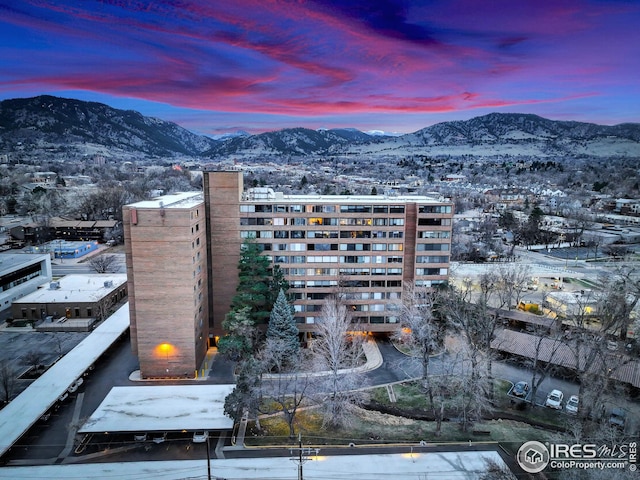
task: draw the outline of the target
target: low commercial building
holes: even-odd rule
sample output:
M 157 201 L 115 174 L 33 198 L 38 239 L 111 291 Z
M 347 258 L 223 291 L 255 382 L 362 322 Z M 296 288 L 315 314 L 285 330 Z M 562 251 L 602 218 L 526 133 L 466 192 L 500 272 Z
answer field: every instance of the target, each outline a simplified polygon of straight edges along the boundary
M 63 330 L 86 331 L 91 330 L 96 322 L 100 321 L 107 317 L 116 306 L 128 297 L 127 278 L 125 274 L 92 274 L 90 275 L 69 275 L 43 285 L 36 291 L 14 302 L 12 306 L 13 323 L 28 323 L 41 330 Z

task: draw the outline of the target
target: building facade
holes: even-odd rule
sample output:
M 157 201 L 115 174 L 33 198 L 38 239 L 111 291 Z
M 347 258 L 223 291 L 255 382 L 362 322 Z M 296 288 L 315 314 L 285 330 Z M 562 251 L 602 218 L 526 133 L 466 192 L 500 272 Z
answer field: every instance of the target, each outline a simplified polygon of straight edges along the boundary
M 237 269 L 242 241 L 251 237 L 262 246 L 264 254 L 281 267 L 291 287 L 289 292 L 294 300 L 295 317 L 300 331 L 313 331 L 325 298 L 340 292 L 347 301 L 355 321 L 368 331 L 389 332 L 398 328 L 397 304 L 404 286 L 408 281 L 428 288 L 447 281 L 449 270 L 453 205 L 450 201 L 421 196 L 380 196 L 284 195 L 266 188 L 255 188 L 244 191 L 242 173 L 235 171 L 212 171 L 204 173 L 204 198 L 207 221 L 212 331 L 217 335 L 222 334 L 221 323 L 227 313 L 237 285 Z
M 132 348 L 139 360 L 142 378 L 175 377 L 194 377 L 205 358 L 208 346 L 208 307 L 205 224 L 204 206 L 201 192 L 162 196 L 157 199 L 128 205 L 123 208 L 123 220 L 128 283 Z
M 326 297 L 340 292 L 349 304 L 355 322 L 371 332 L 392 332 L 398 328 L 397 304 L 405 285 L 411 282 L 428 288 L 446 282 L 449 274 L 453 205 L 450 201 L 422 196 L 350 196 L 284 195 L 265 188 L 244 189 L 242 173 L 238 171 L 206 171 L 203 176 L 204 193 L 170 195 L 124 207 L 123 214 L 130 306 L 132 346 L 139 359 L 143 377 L 192 376 L 204 358 L 208 340 L 224 334 L 222 323 L 228 312 L 238 284 L 238 266 L 242 243 L 250 237 L 261 245 L 263 253 L 281 267 L 291 287 L 289 293 L 294 301 L 295 317 L 300 332 L 313 332 Z
M 117 305 L 127 300 L 127 278 L 125 274 L 109 273 L 110 274 L 67 275 L 59 279 L 40 286 L 37 290 L 13 302 L 12 306 L 13 324 L 21 324 L 28 323 L 40 330 L 61 331 L 89 331 L 93 329 L 96 323 L 103 320 L 111 314 Z
M 0 255 L 0 312 L 11 308 L 13 302 L 37 290 L 39 286 L 51 280 L 52 278 L 51 258 L 49 254 L 26 254 L 22 253 L 16 254 L 6 253 Z

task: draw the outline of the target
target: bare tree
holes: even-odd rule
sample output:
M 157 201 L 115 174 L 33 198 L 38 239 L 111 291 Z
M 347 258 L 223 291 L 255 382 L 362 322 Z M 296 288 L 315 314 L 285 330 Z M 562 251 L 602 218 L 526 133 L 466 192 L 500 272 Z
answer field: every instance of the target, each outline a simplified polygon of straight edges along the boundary
M 449 396 L 450 407 L 457 413 L 462 431 L 467 431 L 472 424 L 481 418 L 484 413 L 492 409 L 488 396 L 490 379 L 485 375 L 479 374 L 484 367 L 485 358 L 470 342 L 462 342 L 453 346 L 449 350 L 450 355 L 449 360 L 454 359 L 455 368 L 454 375 L 449 376 L 449 381 L 446 386 L 442 386 L 443 392 Z
M 498 302 L 498 308 L 506 308 L 509 310 L 518 305 L 522 296 L 522 292 L 526 287 L 530 277 L 528 266 L 521 264 L 512 264 L 508 265 L 501 265 L 494 270 L 495 280 L 493 284 Z
M 43 355 L 41 351 L 35 350 L 30 350 L 25 354 L 24 359 L 27 363 L 33 370 L 36 374 L 40 372 L 44 367 L 42 364 L 43 360 Z
M 546 328 L 535 326 L 533 332 L 530 336 L 532 340 L 529 344 L 529 348 L 534 349 L 529 360 L 532 372 L 531 385 L 531 397 L 532 399 L 531 406 L 536 407 L 535 399 L 537 391 L 544 380 L 555 373 L 560 366 L 563 353 L 565 353 L 566 347 L 561 338 L 562 332 L 554 329 L 549 333 Z
M 493 397 L 493 376 L 492 372 L 493 360 L 493 352 L 492 345 L 499 322 L 497 312 L 488 306 L 495 292 L 495 284 L 498 278 L 492 271 L 480 276 L 478 286 L 468 279 L 464 280 L 461 288 L 449 290 L 442 302 L 442 310 L 448 318 L 452 327 L 462 333 L 467 346 L 466 355 L 472 367 L 471 374 L 473 383 L 477 383 L 480 377 L 486 375 L 488 382 L 483 385 L 489 389 L 484 392 L 491 401 Z M 480 291 L 474 297 L 474 292 L 476 288 Z M 484 371 L 480 370 L 482 365 Z
M 517 480 L 517 478 L 509 468 L 503 463 L 499 463 L 494 460 L 489 458 L 483 459 L 485 466 L 485 472 L 480 475 L 479 480 Z
M 2 388 L 3 400 L 5 404 L 9 403 L 14 393 L 17 381 L 16 371 L 10 362 L 6 360 L 0 360 L 0 387 Z
M 419 287 L 412 283 L 406 283 L 400 303 L 400 329 L 394 334 L 394 338 L 419 356 L 422 367 L 421 385 L 429 401 L 429 405 L 437 422 L 436 434 L 439 434 L 444 408 L 442 396 L 447 387 L 440 382 L 443 376 L 433 380 L 429 374 L 430 357 L 444 348 L 444 341 L 447 330 L 446 320 L 439 316 L 434 314 L 434 305 L 437 301 L 437 295 L 431 289 L 424 287 Z
M 260 403 L 259 409 L 260 413 L 266 414 L 281 413 L 286 421 L 289 428 L 289 438 L 295 438 L 295 418 L 300 408 L 307 399 L 310 388 L 310 380 L 309 375 L 305 373 L 300 372 L 304 369 L 300 368 L 298 370 L 283 374 L 274 375 L 272 379 L 262 382 L 261 387 L 261 396 L 262 400 L 267 400 Z
M 335 295 L 325 299 L 322 309 L 321 317 L 316 326 L 316 338 L 311 346 L 311 351 L 313 363 L 326 372 L 321 378 L 319 387 L 323 399 L 320 403 L 325 425 L 344 426 L 348 424 L 352 417 L 350 413 L 353 406 L 360 403 L 360 396 L 356 390 L 359 380 L 358 375 L 353 369 L 358 366 L 363 355 L 364 334 L 354 329 L 349 310 L 339 296 Z
M 88 263 L 97 273 L 114 273 L 118 271 L 120 267 L 116 264 L 118 259 L 116 255 L 110 254 L 104 254 L 100 255 L 97 255 L 91 258 Z

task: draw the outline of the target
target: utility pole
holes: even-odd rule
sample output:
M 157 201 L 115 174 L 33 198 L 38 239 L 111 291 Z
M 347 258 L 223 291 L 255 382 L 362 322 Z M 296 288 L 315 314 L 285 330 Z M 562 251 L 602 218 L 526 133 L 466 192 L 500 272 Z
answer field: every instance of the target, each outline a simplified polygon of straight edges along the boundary
M 211 480 L 211 473 L 210 454 L 209 450 L 210 448 L 210 444 L 208 432 L 205 433 L 207 433 L 206 442 L 206 446 L 207 466 L 207 480 Z
M 289 459 L 298 463 L 298 480 L 303 480 L 303 464 L 310 460 L 312 454 L 318 455 L 320 449 L 317 448 L 313 449 L 309 447 L 305 448 L 304 449 L 302 445 L 301 434 L 299 433 L 298 440 L 299 446 L 297 449 L 292 449 L 289 451 L 293 458 Z M 297 455 L 294 455 L 295 450 L 297 450 Z

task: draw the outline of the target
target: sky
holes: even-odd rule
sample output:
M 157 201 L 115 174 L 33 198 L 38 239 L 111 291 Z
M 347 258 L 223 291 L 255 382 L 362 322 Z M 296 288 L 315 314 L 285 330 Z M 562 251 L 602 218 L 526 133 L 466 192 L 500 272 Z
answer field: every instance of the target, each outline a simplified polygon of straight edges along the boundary
M 134 0 L 0 0 L 0 100 L 46 94 L 99 102 L 171 121 L 199 134 L 216 135 L 240 130 L 253 133 L 292 127 L 321 128 L 357 128 L 363 131 L 409 133 L 439 122 L 466 119 L 492 112 L 534 113 L 550 119 L 583 121 L 609 125 L 640 120 L 640 0 L 352 0 Z

